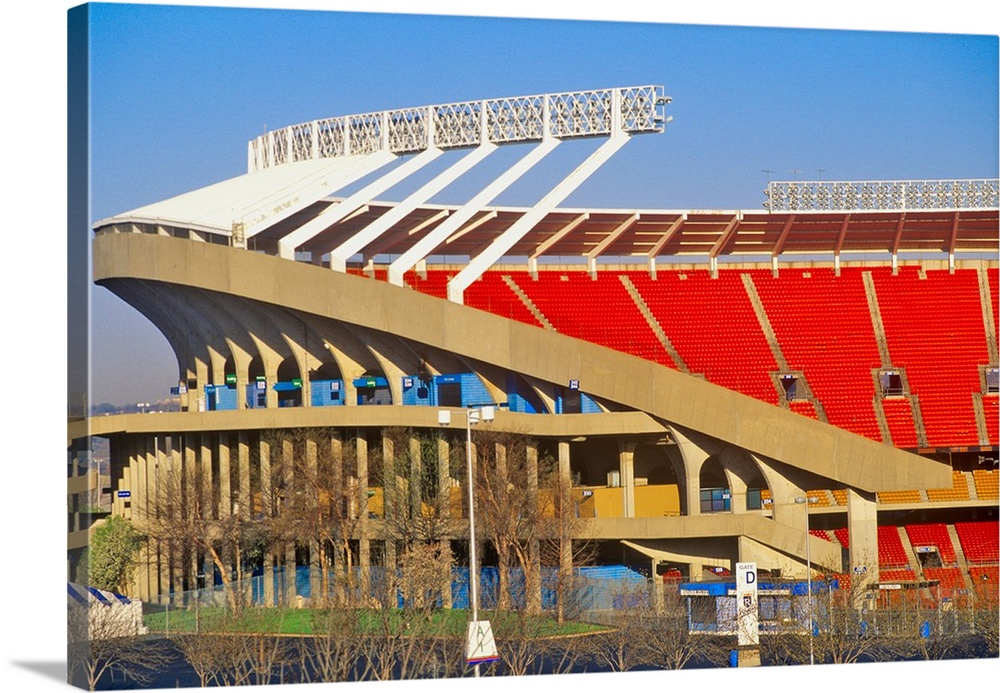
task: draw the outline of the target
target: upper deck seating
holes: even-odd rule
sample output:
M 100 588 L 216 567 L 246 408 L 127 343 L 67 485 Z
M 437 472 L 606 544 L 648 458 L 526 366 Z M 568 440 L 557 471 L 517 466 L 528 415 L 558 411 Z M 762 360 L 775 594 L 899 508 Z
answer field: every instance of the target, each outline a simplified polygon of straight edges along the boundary
M 773 404 L 777 404 L 777 390 L 770 376 L 777 366 L 738 271 L 721 271 L 717 280 L 706 270 L 658 271 L 655 281 L 645 272 L 629 272 L 628 276 L 660 326 L 691 372 L 704 374 L 708 381 Z
M 934 446 L 978 445 L 978 440 L 972 394 L 981 391 L 979 365 L 989 363 L 977 273 L 973 270 L 926 270 L 926 279 L 920 279 L 918 268 L 903 266 L 895 277 L 887 267 L 872 272 L 892 364 L 905 369 L 911 392 L 918 396 L 928 444 Z
M 812 392 L 821 401 L 830 423 L 875 440 L 882 440 L 873 404 L 875 389 L 872 370 L 880 367 L 880 357 L 860 271 L 845 269 L 838 278 L 832 269 L 813 268 L 808 270 L 793 269 L 783 270 L 777 278 L 767 271 L 751 272 L 753 281 L 790 370 L 803 372 Z
M 905 526 L 911 544 L 915 547 L 922 546 L 935 546 L 944 566 L 954 566 L 957 562 L 956 553 L 952 544 L 946 524 L 941 523 L 930 523 L 926 524 L 914 524 Z

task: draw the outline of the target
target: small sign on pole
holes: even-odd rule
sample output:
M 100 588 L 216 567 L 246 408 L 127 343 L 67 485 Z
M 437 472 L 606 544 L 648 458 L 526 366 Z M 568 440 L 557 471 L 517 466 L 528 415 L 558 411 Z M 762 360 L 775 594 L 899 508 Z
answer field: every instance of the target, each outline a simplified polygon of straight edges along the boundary
M 468 666 L 489 662 L 495 661 L 499 659 L 490 621 L 473 621 L 468 624 L 466 656 Z
M 759 621 L 758 600 L 757 567 L 755 562 L 736 563 L 737 621 L 738 643 L 739 647 L 759 645 Z

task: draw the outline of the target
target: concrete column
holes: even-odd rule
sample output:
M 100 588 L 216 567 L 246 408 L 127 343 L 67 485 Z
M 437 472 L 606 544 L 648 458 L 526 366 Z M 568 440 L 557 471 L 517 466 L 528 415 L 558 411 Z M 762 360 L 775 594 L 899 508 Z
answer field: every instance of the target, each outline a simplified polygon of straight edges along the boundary
M 852 591 L 857 600 L 867 592 L 868 585 L 879 583 L 877 507 L 875 494 L 847 488 L 847 497 L 849 549 Z
M 657 574 L 656 570 L 659 560 L 654 558 L 650 560 L 651 570 L 650 574 L 651 576 L 652 600 L 655 614 L 662 615 L 664 611 L 664 589 L 663 580 Z
M 415 512 L 420 513 L 422 509 L 423 488 L 422 490 L 423 466 L 420 439 L 413 435 L 409 437 L 410 483 L 410 502 Z
M 215 501 L 215 481 L 213 472 L 214 434 L 202 433 L 200 437 L 200 461 L 202 477 L 200 510 L 204 520 L 215 519 L 217 507 Z M 211 587 L 213 583 L 214 569 L 214 563 L 206 552 L 202 557 L 202 570 L 204 577 L 204 583 L 206 587 Z
M 572 479 L 571 474 L 570 445 L 568 441 L 558 441 L 558 471 L 560 483 L 567 491 L 571 488 Z M 562 536 L 560 543 L 560 558 L 559 562 L 560 580 L 563 584 L 568 584 L 572 571 L 572 537 Z M 571 503 L 571 498 L 563 498 L 563 503 Z M 567 508 L 562 511 L 567 513 Z
M 308 542 L 309 560 L 309 581 L 312 606 L 319 607 L 326 603 L 325 596 L 322 592 L 322 570 L 319 541 L 316 537 L 311 537 Z M 311 437 L 307 437 L 304 443 L 305 462 L 308 473 L 313 479 L 318 479 L 319 475 L 317 446 L 317 442 Z M 314 487 L 309 490 L 310 496 L 309 505 L 319 511 L 319 495 Z
M 199 474 L 198 469 L 198 434 L 184 434 L 183 439 L 183 462 L 186 506 L 183 510 L 185 517 L 194 520 L 200 507 L 198 500 L 200 492 L 198 481 Z M 199 569 L 196 551 L 192 553 L 188 558 L 186 569 L 189 576 L 189 589 L 197 589 L 197 576 Z
M 171 435 L 170 440 L 170 451 L 166 473 L 170 493 L 176 493 L 176 500 L 173 511 L 174 517 L 182 519 L 184 510 L 182 505 L 183 493 L 186 483 L 184 460 L 182 452 L 183 441 L 181 435 Z M 183 579 L 185 567 L 181 560 L 180 553 L 184 547 L 172 542 L 167 548 L 169 552 L 168 573 L 169 587 L 180 596 L 184 589 Z
M 442 506 L 440 510 L 444 518 L 452 517 L 451 506 L 452 480 L 450 472 L 450 445 L 448 440 L 443 434 L 439 434 L 437 440 L 437 473 L 439 493 L 438 503 Z M 441 587 L 442 604 L 445 609 L 449 609 L 453 606 L 451 570 L 444 576 Z M 450 566 L 452 562 L 452 554 L 450 542 L 447 538 L 442 542 L 442 559 Z
M 635 492 L 634 469 L 634 453 L 636 445 L 634 442 L 625 442 L 619 441 L 619 462 L 623 499 L 623 515 L 628 518 L 635 517 Z
M 155 485 L 153 479 L 155 472 L 155 438 L 147 435 L 142 435 L 140 445 L 139 472 L 138 483 L 140 495 L 139 509 L 143 525 L 151 521 L 153 512 L 155 507 L 152 500 L 152 495 L 155 491 Z M 141 584 L 142 596 L 147 599 L 155 594 L 156 584 L 154 567 L 155 563 L 156 541 L 152 540 L 144 545 L 138 570 L 142 571 Z
M 358 486 L 358 501 L 359 519 L 358 523 L 359 549 L 358 563 L 359 567 L 361 596 L 363 601 L 367 601 L 371 595 L 370 568 L 370 541 L 367 502 L 368 480 L 368 445 L 364 429 L 356 429 L 356 451 Z
M 529 541 L 528 549 L 529 559 L 528 573 L 525 577 L 527 594 L 526 599 L 527 610 L 529 614 L 538 614 L 541 610 L 541 578 L 540 545 L 539 539 L 536 533 Z M 536 442 L 530 440 L 526 443 L 528 502 L 530 506 L 530 512 L 538 512 L 539 503 L 538 450 Z
M 404 491 L 407 487 L 408 473 L 403 465 L 396 466 L 397 451 L 393 440 L 383 434 L 382 439 L 383 514 L 383 520 L 401 513 L 405 515 L 409 501 L 408 495 Z M 396 577 L 396 570 L 398 563 L 396 539 L 392 530 L 383 534 L 383 566 L 386 589 L 385 596 L 394 595 L 397 582 Z M 406 473 L 406 479 L 400 478 L 400 472 Z
M 673 428 L 672 433 L 678 445 L 683 461 L 685 479 L 681 480 L 681 486 L 686 492 L 686 496 L 682 499 L 686 504 L 686 508 L 682 508 L 682 513 L 692 516 L 701 515 L 700 504 L 700 471 L 704 463 L 711 454 L 697 445 L 683 434 Z
M 335 489 L 335 493 L 340 494 L 344 492 L 343 462 L 343 444 L 338 433 L 332 433 L 329 440 L 331 461 L 331 488 Z M 340 605 L 344 604 L 346 579 L 342 537 L 336 536 L 334 540 L 335 544 L 333 548 L 334 594 L 336 604 Z M 342 528 L 348 525 L 348 518 L 339 515 L 344 512 L 343 495 L 337 495 L 335 501 L 337 506 L 334 512 L 336 513 Z
M 287 606 L 295 606 L 297 601 L 296 572 L 297 565 L 296 554 L 296 548 L 293 542 L 285 545 L 283 559 L 284 565 L 282 587 L 282 601 Z M 281 465 L 285 481 L 286 488 L 291 488 L 293 483 L 293 471 L 295 450 L 293 441 L 284 437 L 281 441 L 281 453 L 282 461 Z
M 218 484 L 219 488 L 218 511 L 220 519 L 230 518 L 232 511 L 231 465 L 231 452 L 227 434 L 220 433 L 218 439 Z
M 261 497 L 262 511 L 265 515 L 270 516 L 273 508 L 272 502 L 271 467 L 270 457 L 271 453 L 270 443 L 262 438 L 258 442 L 258 447 L 260 486 L 259 490 Z M 262 578 L 263 586 L 262 593 L 265 606 L 275 606 L 274 573 L 274 567 L 276 559 L 276 554 L 272 549 L 265 554 Z

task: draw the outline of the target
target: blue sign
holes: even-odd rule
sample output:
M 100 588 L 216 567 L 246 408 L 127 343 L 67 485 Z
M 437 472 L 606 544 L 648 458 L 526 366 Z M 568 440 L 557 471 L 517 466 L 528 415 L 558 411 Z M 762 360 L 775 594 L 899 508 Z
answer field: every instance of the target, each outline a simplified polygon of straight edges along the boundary
M 117 492 L 117 497 L 122 498 L 130 498 L 131 494 L 130 490 L 120 490 L 118 491 Z

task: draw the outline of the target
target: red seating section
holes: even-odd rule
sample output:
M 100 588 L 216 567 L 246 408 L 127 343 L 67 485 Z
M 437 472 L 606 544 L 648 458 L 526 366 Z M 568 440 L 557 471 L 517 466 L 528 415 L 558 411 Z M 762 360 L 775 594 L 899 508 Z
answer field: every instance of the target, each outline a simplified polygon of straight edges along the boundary
M 834 534 L 837 539 L 841 544 L 844 548 L 849 548 L 849 534 L 848 530 L 845 526 L 844 528 L 838 528 L 834 530 Z
M 517 284 L 555 328 L 559 332 L 653 361 L 669 367 L 676 366 L 616 274 L 608 272 L 600 273 L 595 280 L 586 271 L 540 271 L 536 280 L 527 273 L 511 273 Z
M 440 298 L 447 298 L 447 283 L 458 271 L 434 270 L 428 270 L 426 273 L 426 278 L 422 278 L 415 272 L 408 272 L 404 274 L 404 282 L 409 286 L 423 293 Z
M 899 568 L 910 565 L 909 555 L 903 545 L 896 526 L 878 526 L 878 548 L 880 569 L 887 568 Z
M 789 406 L 792 411 L 804 416 L 814 419 L 819 419 L 815 407 L 811 401 L 805 400 L 794 400 L 789 402 Z
M 879 353 L 860 270 L 843 270 L 840 277 L 836 277 L 832 269 L 814 269 L 807 270 L 783 270 L 777 278 L 769 272 L 752 272 L 753 281 L 790 369 L 802 371 L 814 394 L 822 404 L 830 423 L 875 440 L 882 440 L 873 403 L 875 392 L 872 370 L 881 367 Z
M 532 325 L 542 326 L 536 317 L 505 281 L 504 276 L 512 273 L 488 272 L 466 289 L 464 296 L 465 304 L 476 308 Z M 529 276 L 525 272 L 522 276 Z
M 906 531 L 911 544 L 915 548 L 921 546 L 935 546 L 944 566 L 954 566 L 958 561 L 946 525 L 941 523 L 932 523 L 930 524 L 906 525 Z
M 962 549 L 969 564 L 983 564 L 1000 562 L 1000 549 L 998 549 L 998 521 L 972 521 L 970 522 L 956 522 L 955 527 Z
M 939 567 L 937 568 L 925 568 L 923 572 L 926 579 L 939 581 L 942 592 L 941 596 L 948 596 L 957 589 L 964 587 L 964 582 L 961 570 L 957 567 Z
M 988 363 L 982 307 L 976 270 L 926 270 L 926 279 L 920 279 L 918 267 L 902 266 L 895 277 L 890 268 L 843 268 L 839 277 L 829 268 L 783 269 L 776 278 L 767 270 L 720 270 L 715 280 L 707 270 L 659 270 L 655 281 L 647 272 L 600 270 L 595 280 L 584 270 L 540 270 L 537 281 L 526 271 L 490 270 L 465 291 L 465 304 L 535 326 L 541 323 L 503 279 L 509 276 L 559 332 L 677 368 L 623 285 L 622 275 L 631 281 L 689 370 L 717 384 L 776 405 L 780 399 L 771 376 L 778 368 L 743 283 L 743 275 L 751 277 L 790 370 L 801 371 L 832 425 L 881 441 L 873 400 L 878 394 L 871 371 L 882 366 L 864 287 L 863 272 L 871 271 L 893 366 L 904 368 L 911 391 L 918 398 L 929 446 L 979 445 L 972 394 L 981 392 L 979 366 Z M 910 402 L 905 398 L 891 398 L 881 401 L 894 446 L 914 449 L 919 445 Z M 427 270 L 423 278 L 410 270 L 405 277 L 406 285 L 433 296 L 446 297 L 446 284 L 457 270 Z M 986 394 L 983 405 L 990 442 L 1000 442 L 1000 398 Z M 792 411 L 818 419 L 813 403 L 799 399 L 790 403 Z M 987 271 L 995 312 L 1000 281 L 996 267 Z M 376 278 L 384 279 L 385 269 L 376 268 Z
M 872 272 L 890 354 L 894 365 L 905 367 L 911 392 L 918 396 L 929 446 L 978 445 L 972 394 L 981 391 L 979 366 L 989 363 L 977 273 L 973 270 L 957 270 L 953 275 L 946 270 L 926 270 L 926 279 L 920 279 L 917 267 L 901 267 L 896 277 L 885 267 Z
M 719 272 L 719 279 L 712 279 L 710 273 L 704 270 L 658 272 L 656 281 L 642 271 L 627 274 L 650 310 L 691 372 L 703 374 L 711 382 L 773 404 L 777 403 L 779 396 L 769 374 L 777 370 L 777 366 L 748 296 L 739 272 Z
M 910 402 L 906 397 L 894 397 L 882 400 L 882 404 L 892 440 L 894 446 L 905 449 L 918 447 L 918 439 Z

